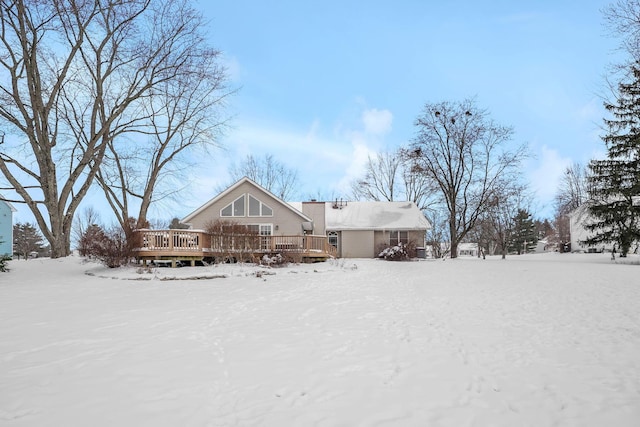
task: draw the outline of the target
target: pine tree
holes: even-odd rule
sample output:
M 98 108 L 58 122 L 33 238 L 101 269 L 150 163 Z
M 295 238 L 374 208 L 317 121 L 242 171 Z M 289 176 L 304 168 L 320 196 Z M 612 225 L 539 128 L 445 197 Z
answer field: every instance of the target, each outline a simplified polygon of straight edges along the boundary
M 23 256 L 28 260 L 30 252 L 40 252 L 43 248 L 44 240 L 35 226 L 29 223 L 18 223 L 13 226 L 14 242 L 14 253 Z
M 593 160 L 589 166 L 593 174 L 589 179 L 591 200 L 589 206 L 589 211 L 593 219 L 590 223 L 586 224 L 586 228 L 595 233 L 583 243 L 594 246 L 613 242 L 618 248 L 621 256 L 626 256 L 633 242 L 640 240 L 640 67 L 640 62 L 632 66 L 630 75 L 631 83 L 621 82 L 618 86 L 618 96 L 615 104 L 606 103 L 605 108 L 612 114 L 613 118 L 604 120 L 608 133 L 602 138 L 607 147 L 607 160 Z
M 510 247 L 511 250 L 517 252 L 518 255 L 530 252 L 535 249 L 537 242 L 537 236 L 536 227 L 530 213 L 523 209 L 519 209 L 516 215 L 513 219 L 513 226 L 512 237 Z

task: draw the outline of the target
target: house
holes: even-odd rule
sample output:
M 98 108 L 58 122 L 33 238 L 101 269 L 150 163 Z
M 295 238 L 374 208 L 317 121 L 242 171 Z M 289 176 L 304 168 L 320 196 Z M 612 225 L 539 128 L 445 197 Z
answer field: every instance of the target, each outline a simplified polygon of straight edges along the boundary
M 249 227 L 259 234 L 265 236 L 279 236 L 311 235 L 325 237 L 328 244 L 335 248 L 337 256 L 348 258 L 375 257 L 382 246 L 413 242 L 418 246 L 424 246 L 425 235 L 430 225 L 422 212 L 412 202 L 349 202 L 345 201 L 323 202 L 314 201 L 304 202 L 285 202 L 250 179 L 245 177 L 181 220 L 193 229 L 203 229 L 217 220 L 230 220 Z
M 460 242 L 457 248 L 458 256 L 466 256 L 477 257 L 479 256 L 478 247 L 478 242 Z
M 426 233 L 431 227 L 424 215 L 413 202 L 387 202 L 377 201 L 347 202 L 337 201 L 335 202 L 323 202 L 324 212 L 319 212 L 320 216 L 312 214 L 307 207 L 314 202 L 302 204 L 303 212 L 308 212 L 314 220 L 314 224 L 324 224 L 324 229 L 320 228 L 319 232 L 326 234 L 330 244 L 336 247 L 338 251 L 338 256 L 346 258 L 369 258 L 376 257 L 384 247 L 411 242 L 418 247 L 425 247 Z
M 571 244 L 571 252 L 608 252 L 612 251 L 614 247 L 614 243 L 612 242 L 601 244 L 597 246 L 591 246 L 587 245 L 583 242 L 594 234 L 594 232 L 587 230 L 585 226 L 591 222 L 592 218 L 589 212 L 589 207 L 588 203 L 585 203 L 580 206 L 569 213 L 570 242 Z M 634 206 L 640 205 L 640 198 L 634 198 L 633 200 Z M 632 250 L 636 246 L 632 245 Z
M 12 257 L 13 251 L 13 213 L 17 211 L 9 202 L 0 200 L 0 256 L 7 256 Z

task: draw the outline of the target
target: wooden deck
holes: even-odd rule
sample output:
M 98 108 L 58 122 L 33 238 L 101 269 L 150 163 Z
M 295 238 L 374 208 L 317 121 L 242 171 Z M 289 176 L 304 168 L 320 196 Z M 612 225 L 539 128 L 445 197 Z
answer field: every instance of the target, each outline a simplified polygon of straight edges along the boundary
M 197 261 L 218 262 L 258 261 L 265 255 L 271 256 L 278 254 L 300 262 L 322 261 L 337 256 L 337 249 L 328 243 L 326 236 L 307 235 L 285 236 L 266 236 L 251 234 L 214 235 L 203 231 L 181 230 L 156 230 L 142 229 L 135 232 L 136 246 L 134 250 L 134 256 L 145 263 L 149 261 L 170 262 L 174 267 L 179 263 L 188 262 L 193 266 Z

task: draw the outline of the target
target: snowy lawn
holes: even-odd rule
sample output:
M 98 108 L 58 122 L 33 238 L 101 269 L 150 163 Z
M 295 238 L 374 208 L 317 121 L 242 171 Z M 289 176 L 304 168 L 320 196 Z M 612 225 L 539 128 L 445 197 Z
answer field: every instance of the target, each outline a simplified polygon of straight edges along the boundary
M 444 261 L 392 262 L 373 260 L 345 260 L 267 270 L 247 265 L 172 269 L 162 268 L 140 274 L 133 268 L 110 270 L 77 259 L 10 261 L 11 273 L 0 275 L 0 426 L 337 426 L 640 426 L 640 259 L 635 254 L 622 264 L 600 254 L 546 254 L 482 260 L 471 258 Z

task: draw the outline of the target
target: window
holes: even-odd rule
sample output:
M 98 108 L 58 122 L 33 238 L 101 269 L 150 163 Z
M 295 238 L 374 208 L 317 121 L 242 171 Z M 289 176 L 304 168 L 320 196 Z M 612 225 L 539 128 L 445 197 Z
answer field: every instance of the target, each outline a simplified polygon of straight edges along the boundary
M 265 250 L 269 249 L 271 245 L 270 238 L 265 236 L 272 236 L 272 228 L 273 228 L 272 224 L 251 224 L 247 226 L 250 232 L 257 234 L 263 237 L 260 237 L 260 249 Z
M 241 217 L 245 216 L 245 198 L 243 194 L 233 202 L 222 209 L 220 215 L 222 217 Z
M 249 204 L 249 217 L 266 216 L 273 216 L 273 210 L 265 204 L 253 196 L 248 194 Z
M 328 243 L 333 246 L 337 248 L 338 246 L 338 236 L 337 232 L 329 232 L 328 235 Z
M 396 246 L 400 243 L 405 244 L 405 246 L 408 242 L 408 231 L 391 231 L 390 234 L 390 246 Z

